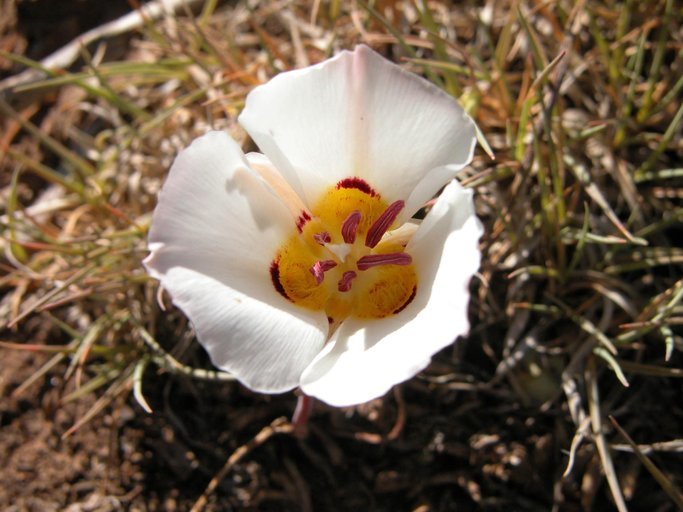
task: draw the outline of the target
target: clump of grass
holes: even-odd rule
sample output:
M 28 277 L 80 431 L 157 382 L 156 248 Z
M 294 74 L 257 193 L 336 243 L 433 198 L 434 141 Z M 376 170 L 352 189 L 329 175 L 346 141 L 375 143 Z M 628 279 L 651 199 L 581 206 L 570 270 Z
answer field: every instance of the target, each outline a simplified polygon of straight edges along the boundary
M 3 128 L 0 143 L 4 211 L 0 219 L 4 254 L 0 316 L 7 347 L 55 353 L 43 369 L 16 392 L 58 367 L 76 384 L 64 402 L 95 392 L 99 400 L 65 435 L 76 430 L 120 395 L 132 392 L 145 409 L 142 377 L 145 371 L 181 372 L 201 378 L 222 378 L 182 363 L 189 326 L 179 313 L 159 309 L 157 284 L 148 278 L 139 264 L 146 253 L 145 239 L 156 194 L 175 153 L 208 128 L 223 129 L 248 144 L 235 119 L 250 88 L 278 72 L 312 63 L 360 41 L 371 45 L 460 98 L 479 125 L 486 150 L 480 151 L 461 181 L 476 190 L 478 210 L 486 225 L 481 274 L 473 285 L 473 334 L 455 347 L 459 358 L 474 352 L 479 368 L 473 375 L 482 389 L 512 388 L 520 406 L 556 415 L 569 437 L 558 436 L 558 447 L 567 452 L 562 474 L 555 474 L 556 504 L 564 501 L 562 483 L 572 478 L 581 486 L 582 504 L 590 506 L 599 486 L 580 474 L 604 477 L 617 510 L 626 510 L 629 493 L 623 484 L 612 443 L 620 439 L 605 418 L 614 415 L 618 432 L 673 503 L 681 504 L 680 478 L 659 469 L 648 453 L 668 450 L 675 412 L 661 408 L 662 418 L 649 417 L 632 404 L 638 388 L 650 393 L 662 382 L 681 377 L 680 361 L 683 282 L 680 242 L 681 204 L 681 70 L 683 66 L 681 13 L 672 0 L 655 2 L 538 4 L 525 2 L 467 3 L 453 7 L 437 2 L 313 3 L 248 2 L 218 10 L 212 1 L 199 10 L 142 25 L 122 61 L 102 60 L 103 45 L 81 49 L 81 65 L 58 71 L 44 69 L 44 78 L 12 86 L 0 100 Z M 425 377 L 448 390 L 459 381 L 433 372 Z M 2 57 L 40 70 L 41 65 L 16 54 Z M 463 368 L 460 360 L 444 355 L 439 361 L 451 368 Z M 646 431 L 638 446 L 627 435 Z

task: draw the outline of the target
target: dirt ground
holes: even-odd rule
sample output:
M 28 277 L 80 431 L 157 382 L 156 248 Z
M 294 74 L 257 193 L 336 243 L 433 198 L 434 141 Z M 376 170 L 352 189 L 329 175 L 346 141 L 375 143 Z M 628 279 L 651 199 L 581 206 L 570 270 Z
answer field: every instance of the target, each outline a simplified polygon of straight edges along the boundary
M 360 411 L 339 411 L 323 408 L 313 415 L 311 436 L 305 441 L 284 437 L 275 438 L 248 457 L 221 483 L 210 510 L 407 510 L 426 506 L 425 510 L 472 510 L 512 506 L 526 510 L 546 509 L 552 501 L 553 479 L 546 476 L 561 464 L 561 453 L 553 440 L 557 422 L 532 410 L 520 415 L 519 405 L 502 396 L 482 397 L 491 404 L 483 408 L 470 399 L 460 400 L 458 391 L 434 394 L 427 384 L 417 382 L 404 389 L 411 401 L 405 403 L 406 425 L 394 441 L 385 442 L 380 438 L 391 430 L 398 414 L 396 398 L 371 404 Z M 253 396 L 235 384 L 193 383 L 186 379 L 160 377 L 146 383 L 147 397 L 155 412 L 148 416 L 134 403 L 119 404 L 63 440 L 62 434 L 92 405 L 92 397 L 61 406 L 62 386 L 58 369 L 17 398 L 7 396 L 36 370 L 45 357 L 9 350 L 3 354 L 3 366 L 0 450 L 0 501 L 7 510 L 187 510 L 234 449 L 257 433 L 253 429 L 293 410 L 293 397 Z M 484 421 L 493 426 L 486 431 L 479 430 Z
M 505 388 L 483 392 L 434 386 L 422 379 L 401 386 L 394 396 L 356 409 L 340 410 L 320 406 L 314 411 L 309 438 L 301 441 L 290 436 L 277 436 L 255 449 L 230 471 L 211 498 L 206 510 L 424 510 L 551 510 L 553 501 L 562 503 L 560 510 L 611 510 L 593 448 L 581 449 L 571 477 L 560 480 L 573 430 L 565 419 L 532 407 L 525 407 Z M 63 435 L 94 402 L 91 396 L 64 405 L 59 402 L 65 391 L 59 367 L 15 398 L 10 394 L 46 360 L 45 356 L 19 351 L 3 351 L 0 418 L 0 503 L 6 511 L 41 511 L 188 510 L 233 451 L 276 417 L 291 414 L 296 400 L 290 395 L 271 397 L 251 394 L 237 384 L 198 383 L 185 378 L 150 374 L 143 389 L 154 412 L 147 415 L 132 399 L 111 408 L 64 439 Z M 648 494 L 657 487 L 628 454 L 618 457 L 620 476 L 639 492 L 631 497 L 631 510 L 675 510 L 659 493 Z M 680 416 L 661 423 L 652 416 L 652 424 L 660 436 L 675 435 L 681 424 Z M 629 405 L 642 411 L 656 407 L 646 396 L 654 391 L 647 385 Z M 677 456 L 657 458 L 671 471 L 681 467 Z M 658 389 L 663 400 L 681 392 L 680 387 Z M 443 370 L 444 363 L 437 360 L 430 370 Z

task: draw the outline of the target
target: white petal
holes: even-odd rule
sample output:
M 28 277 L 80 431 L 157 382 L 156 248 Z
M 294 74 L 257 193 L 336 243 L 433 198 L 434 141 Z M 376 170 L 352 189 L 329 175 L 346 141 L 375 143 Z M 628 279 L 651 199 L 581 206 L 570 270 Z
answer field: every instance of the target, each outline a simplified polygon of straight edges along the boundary
M 405 200 L 425 177 L 429 178 L 409 204 L 419 206 L 434 195 L 456 172 L 471 160 L 475 141 L 475 125 L 454 99 L 427 81 L 400 68 L 361 44 L 352 52 L 344 52 L 318 65 L 281 74 L 251 92 L 239 120 L 258 145 L 310 206 L 326 188 L 347 177 L 356 176 L 363 178 L 390 203 L 397 199 Z M 431 171 L 449 165 L 448 172 Z M 415 213 L 406 209 L 405 216 Z
M 246 159 L 250 167 L 259 173 L 259 174 L 282 200 L 290 210 L 290 212 L 295 220 L 304 212 L 310 213 L 298 194 L 293 190 L 291 186 L 265 155 L 258 153 L 247 153 Z
M 478 267 L 480 259 L 478 240 L 482 233 L 482 227 L 474 213 L 471 191 L 463 189 L 456 181 L 447 186 L 407 247 L 407 251 L 412 255 L 418 276 L 417 294 L 412 302 L 399 314 L 370 322 L 352 319 L 343 323 L 323 351 L 306 370 L 302 377 L 303 392 L 336 406 L 345 406 L 361 403 L 382 395 L 395 384 L 410 378 L 425 367 L 434 353 L 453 342 L 455 338 L 468 332 L 467 308 L 469 300 L 468 288 L 471 277 Z
M 178 156 L 162 189 L 149 234 L 150 254 L 144 263 L 152 276 L 160 280 L 163 287 L 169 291 L 175 304 L 187 314 L 196 329 L 197 336 L 216 366 L 232 373 L 251 389 L 266 392 L 281 392 L 295 387 L 302 371 L 323 346 L 328 328 L 325 315 L 297 308 L 278 293 L 271 282 L 270 264 L 279 246 L 295 228 L 287 207 L 259 175 L 249 167 L 238 145 L 223 132 L 212 132 L 196 140 Z

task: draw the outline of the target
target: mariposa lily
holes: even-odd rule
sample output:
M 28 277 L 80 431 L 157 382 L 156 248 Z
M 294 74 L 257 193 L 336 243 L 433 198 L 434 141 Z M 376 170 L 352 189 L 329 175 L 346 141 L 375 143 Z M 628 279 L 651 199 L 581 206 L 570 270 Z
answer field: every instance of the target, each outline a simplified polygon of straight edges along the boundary
M 178 155 L 163 186 L 149 231 L 149 255 L 143 263 L 193 323 L 198 338 L 217 367 L 231 373 L 251 390 L 273 394 L 297 388 L 334 406 L 346 406 L 370 401 L 425 368 L 434 354 L 468 331 L 468 285 L 481 260 L 477 244 L 483 230 L 474 212 L 472 194 L 452 178 L 471 161 L 476 138 L 474 123 L 453 98 L 424 79 L 393 64 L 363 45 L 316 65 L 280 74 L 250 92 L 239 121 L 263 152 L 246 154 L 226 132 L 211 132 L 199 138 Z M 443 188 L 421 223 L 410 217 Z

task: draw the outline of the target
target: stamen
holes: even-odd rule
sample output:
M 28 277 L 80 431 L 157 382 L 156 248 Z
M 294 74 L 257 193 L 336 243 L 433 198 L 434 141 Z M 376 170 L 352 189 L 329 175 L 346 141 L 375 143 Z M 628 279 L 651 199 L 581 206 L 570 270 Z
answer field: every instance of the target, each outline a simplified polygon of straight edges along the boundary
M 297 229 L 300 233 L 303 231 L 303 228 L 306 223 L 311 220 L 311 217 L 309 213 L 304 210 L 303 210 L 299 216 L 296 221 L 296 225 Z
M 384 265 L 409 265 L 412 261 L 412 257 L 408 254 L 404 252 L 396 252 L 398 253 L 376 254 L 362 256 L 357 262 L 357 268 L 362 271 L 366 270 L 375 266 Z
M 351 288 L 352 282 L 357 276 L 356 272 L 352 271 L 345 271 L 342 276 L 338 283 L 338 291 L 343 292 L 348 292 Z
M 333 260 L 322 260 L 318 261 L 309 269 L 311 273 L 315 278 L 318 285 L 322 283 L 324 279 L 324 272 L 334 268 L 338 264 Z
M 355 210 L 350 213 L 343 223 L 341 229 L 342 234 L 343 238 L 346 243 L 350 244 L 354 243 L 357 231 L 361 218 L 361 214 L 359 210 Z
M 314 240 L 320 245 L 324 246 L 326 244 L 331 242 L 331 236 L 329 232 L 325 231 L 319 233 L 315 233 L 313 236 Z
M 398 200 L 387 207 L 387 208 L 375 221 L 369 229 L 366 237 L 365 244 L 367 247 L 374 248 L 380 241 L 382 237 L 392 224 L 405 205 L 404 200 Z

